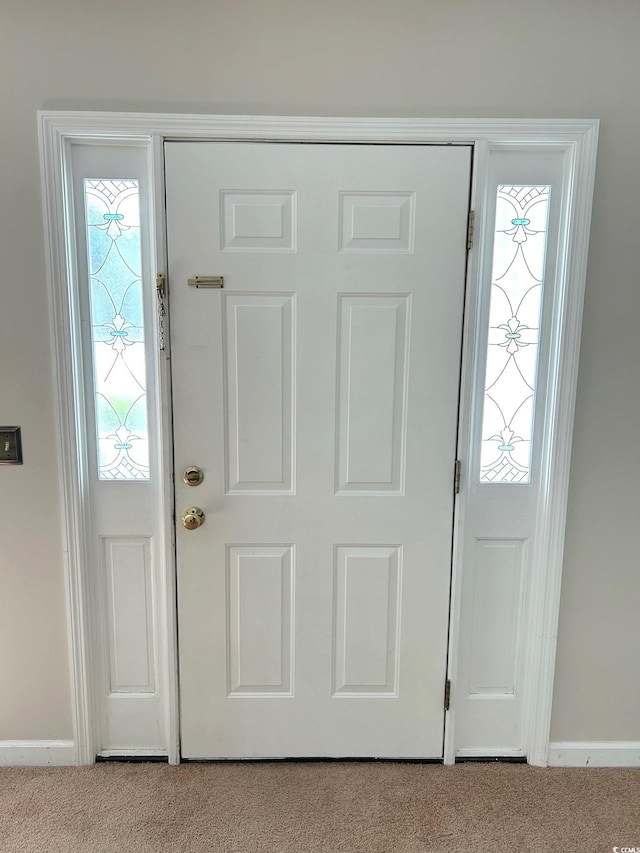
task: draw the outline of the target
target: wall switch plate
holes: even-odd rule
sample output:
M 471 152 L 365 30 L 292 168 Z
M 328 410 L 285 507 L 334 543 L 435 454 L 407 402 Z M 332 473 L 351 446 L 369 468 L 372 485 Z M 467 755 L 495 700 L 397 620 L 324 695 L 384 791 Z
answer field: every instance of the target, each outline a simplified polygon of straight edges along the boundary
M 9 426 L 0 426 L 0 464 L 23 464 L 22 454 L 21 431 L 21 427 Z

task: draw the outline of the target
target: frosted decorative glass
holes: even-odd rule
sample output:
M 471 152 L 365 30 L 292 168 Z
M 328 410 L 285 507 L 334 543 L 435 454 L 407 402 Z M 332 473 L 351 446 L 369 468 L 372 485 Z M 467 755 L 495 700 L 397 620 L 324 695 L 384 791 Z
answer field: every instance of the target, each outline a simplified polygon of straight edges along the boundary
M 88 251 L 94 384 L 98 456 L 98 473 L 101 480 L 149 480 L 148 427 L 141 262 L 139 195 L 138 180 L 88 180 L 84 182 Z
M 533 418 L 539 343 L 539 329 L 545 260 L 549 199 L 549 186 L 499 186 L 497 192 L 496 215 L 483 417 L 480 480 L 485 483 L 529 483 L 530 477 Z

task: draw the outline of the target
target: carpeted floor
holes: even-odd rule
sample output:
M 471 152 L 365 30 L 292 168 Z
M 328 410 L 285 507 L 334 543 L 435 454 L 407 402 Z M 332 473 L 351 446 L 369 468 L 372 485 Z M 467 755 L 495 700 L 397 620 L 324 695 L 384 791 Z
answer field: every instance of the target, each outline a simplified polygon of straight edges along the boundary
M 640 848 L 640 769 L 541 769 L 511 764 L 462 764 L 451 766 L 390 763 L 290 763 L 270 762 L 170 766 L 163 764 L 103 764 L 90 768 L 0 768 L 0 850 L 4 853 L 251 853 L 258 851 L 273 853 L 420 853 L 431 850 L 440 853 L 514 853 L 556 851 L 564 853 L 610 853 L 617 847 Z

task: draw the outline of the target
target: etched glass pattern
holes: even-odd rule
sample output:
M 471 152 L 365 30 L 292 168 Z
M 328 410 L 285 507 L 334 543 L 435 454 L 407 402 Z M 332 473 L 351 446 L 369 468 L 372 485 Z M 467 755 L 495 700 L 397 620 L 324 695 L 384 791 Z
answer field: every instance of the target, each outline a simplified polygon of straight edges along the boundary
M 549 197 L 549 186 L 500 186 L 497 193 L 496 214 L 483 416 L 480 480 L 486 483 L 529 483 L 530 476 L 533 417 L 539 342 L 539 329 L 545 260 Z
M 98 473 L 101 480 L 149 480 L 149 457 L 141 259 L 139 193 L 138 180 L 88 180 L 84 182 L 89 272 L 91 327 L 98 454 Z

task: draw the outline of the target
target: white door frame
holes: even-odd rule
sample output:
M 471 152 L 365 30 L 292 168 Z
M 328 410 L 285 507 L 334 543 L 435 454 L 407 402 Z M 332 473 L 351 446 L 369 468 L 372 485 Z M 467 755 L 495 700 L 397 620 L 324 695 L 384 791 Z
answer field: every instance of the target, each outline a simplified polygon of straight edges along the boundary
M 492 155 L 506 150 L 520 154 L 550 152 L 562 159 L 564 198 L 553 313 L 554 337 L 544 398 L 545 428 L 540 495 L 535 520 L 536 546 L 528 589 L 528 618 L 524 634 L 523 664 L 526 672 L 524 728 L 524 751 L 530 764 L 547 765 L 574 409 L 598 131 L 598 120 L 536 120 L 355 118 L 167 115 L 121 113 L 43 112 L 38 114 L 53 371 L 57 398 L 57 422 L 64 532 L 64 557 L 75 757 L 76 764 L 92 764 L 96 754 L 94 647 L 95 604 L 91 592 L 90 508 L 87 499 L 84 423 L 77 410 L 83 399 L 78 350 L 77 306 L 74 294 L 74 257 L 67 231 L 69 213 L 68 176 L 71 144 L 145 145 L 154 194 L 151 213 L 156 244 L 152 247 L 158 272 L 166 271 L 163 203 L 162 143 L 166 139 L 186 139 L 437 144 L 458 143 L 475 145 L 471 206 L 476 212 L 476 249 L 469 255 L 468 292 L 464 320 L 459 457 L 468 458 L 472 432 L 470 413 L 480 404 L 475 388 L 480 290 L 486 273 L 491 224 L 483 214 L 488 203 L 486 188 Z M 165 677 L 166 754 L 172 764 L 179 761 L 175 595 L 175 571 L 172 538 L 171 442 L 168 361 L 159 356 L 154 369 L 161 402 L 156 413 L 165 441 L 158 460 L 164 474 L 158 488 L 158 527 L 161 546 L 159 573 L 160 596 L 158 661 Z M 448 672 L 455 692 L 464 565 L 459 555 L 465 516 L 464 469 L 455 523 Z M 446 721 L 444 763 L 455 761 L 455 703 Z

